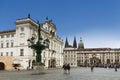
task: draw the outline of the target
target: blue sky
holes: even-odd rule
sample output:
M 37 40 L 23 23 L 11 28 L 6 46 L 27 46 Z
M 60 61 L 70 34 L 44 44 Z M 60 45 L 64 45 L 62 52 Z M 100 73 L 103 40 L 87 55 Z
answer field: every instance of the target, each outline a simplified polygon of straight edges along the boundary
M 82 38 L 86 48 L 91 47 L 89 48 L 100 47 L 105 47 L 120 48 L 120 0 L 0 0 L 0 31 L 11 29 L 15 29 L 15 25 L 14 23 L 16 19 L 27 17 L 28 13 L 30 13 L 32 18 L 37 21 L 38 19 L 42 24 L 45 20 L 46 16 L 48 16 L 48 18 L 53 20 L 53 21 L 57 27 L 57 33 L 64 41 L 67 36 L 69 41 L 72 44 L 74 36 L 76 36 L 77 40 L 78 43 L 81 36 Z

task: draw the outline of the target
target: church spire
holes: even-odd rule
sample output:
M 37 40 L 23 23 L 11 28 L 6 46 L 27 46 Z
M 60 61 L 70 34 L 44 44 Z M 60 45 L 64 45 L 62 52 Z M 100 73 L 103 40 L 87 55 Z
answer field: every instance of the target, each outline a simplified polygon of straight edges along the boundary
M 84 44 L 82 40 L 82 37 L 80 37 L 80 41 L 78 45 L 78 49 L 84 49 Z
M 76 37 L 74 35 L 73 47 L 73 48 L 77 48 L 77 46 Z
M 28 18 L 30 18 L 30 12 L 28 15 Z
M 46 18 L 46 22 L 48 22 L 49 21 L 47 16 Z
M 69 45 L 67 37 L 66 36 L 65 47 L 65 48 L 69 47 Z

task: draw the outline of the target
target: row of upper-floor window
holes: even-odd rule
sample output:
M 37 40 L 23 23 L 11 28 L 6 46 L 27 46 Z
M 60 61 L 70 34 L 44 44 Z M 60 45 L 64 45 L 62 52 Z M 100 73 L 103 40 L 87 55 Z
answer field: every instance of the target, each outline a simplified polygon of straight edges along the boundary
M 112 57 L 116 58 L 119 58 L 119 56 L 111 56 L 107 55 L 109 56 L 100 56 L 100 58 L 114 58 Z M 77 58 L 90 58 L 90 56 L 77 56 Z M 68 57 L 69 57 L 69 56 L 68 55 Z
M 7 53 L 0 52 L 0 56 L 13 56 L 13 52 L 5 52 Z
M 76 51 L 64 51 L 64 53 L 76 53 Z
M 7 38 L 14 37 L 14 34 L 8 34 L 4 35 L 1 35 L 0 38 Z
M 0 43 L 0 48 L 8 47 L 6 48 L 10 47 L 13 47 L 14 46 L 14 42 L 12 42 L 8 43 L 10 42 L 2 43 L 4 42 Z M 6 43 L 6 47 L 5 45 Z
M 115 56 L 113 55 L 119 56 L 120 54 L 120 53 L 108 53 L 110 54 L 104 53 L 106 54 L 96 54 L 93 56 Z M 82 53 L 84 54 L 78 54 L 78 56 L 89 56 L 93 54 L 86 54 Z
M 4 53 L 2 52 L 1 51 L 0 56 L 14 56 L 13 53 L 14 52 L 8 52 Z M 20 56 L 24 56 L 24 52 L 22 50 L 20 53 Z
M 100 54 L 99 56 L 120 56 L 120 54 L 114 54 L 110 55 L 108 54 L 104 55 Z M 82 54 L 77 54 L 77 56 L 86 56 L 84 57 L 93 56 L 90 54 L 86 54 L 88 55 Z M 64 53 L 64 55 L 72 55 L 74 54 L 66 53 L 68 54 Z M 97 56 L 99 55 L 94 55 Z
M 67 53 L 80 53 L 82 55 L 88 55 L 93 53 L 83 53 L 72 50 L 74 51 L 71 50 L 68 50 L 68 51 L 65 50 L 62 52 Z M 116 51 L 117 52 L 112 52 L 106 53 L 108 52 L 104 53 L 99 53 L 99 54 L 103 55 L 111 55 L 115 54 L 116 55 L 120 54 L 119 50 L 118 52 Z M 96 54 L 98 54 L 98 53 L 96 51 Z
M 86 60 L 79 60 L 79 63 L 83 63 L 84 65 L 85 61 Z M 115 60 L 111 59 L 110 62 L 113 62 Z M 90 60 L 88 60 L 86 61 L 90 63 Z M 103 62 L 103 60 L 100 61 Z
M 75 57 L 76 59 L 76 55 L 65 55 L 65 57 Z
M 24 49 L 20 49 L 20 56 L 24 56 L 25 54 L 24 53 Z M 33 52 L 33 56 L 35 56 L 35 52 Z
M 13 53 L 14 52 L 5 52 L 7 53 L 0 52 L 0 56 L 14 56 Z M 24 56 L 24 49 L 20 49 L 20 56 Z M 33 53 L 33 56 L 35 56 L 35 53 Z
M 66 58 L 68 59 L 63 59 L 68 62 L 72 61 L 76 61 L 78 59 L 70 58 Z
M 59 43 L 51 41 L 51 43 L 50 48 L 53 50 L 59 51 L 58 52 L 62 50 L 62 45 L 59 44 Z

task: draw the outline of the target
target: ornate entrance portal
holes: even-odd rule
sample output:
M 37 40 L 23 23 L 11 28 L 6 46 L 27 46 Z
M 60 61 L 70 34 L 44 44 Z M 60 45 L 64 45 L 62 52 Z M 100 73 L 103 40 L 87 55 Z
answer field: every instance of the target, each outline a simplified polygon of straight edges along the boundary
M 5 70 L 5 64 L 2 62 L 0 62 L 0 70 Z
M 56 60 L 55 59 L 51 59 L 50 61 L 49 59 L 49 68 L 55 68 L 56 66 Z
M 91 58 L 90 59 L 90 64 L 94 64 L 95 67 L 96 65 L 96 67 L 100 65 L 100 61 L 99 58 L 95 57 Z

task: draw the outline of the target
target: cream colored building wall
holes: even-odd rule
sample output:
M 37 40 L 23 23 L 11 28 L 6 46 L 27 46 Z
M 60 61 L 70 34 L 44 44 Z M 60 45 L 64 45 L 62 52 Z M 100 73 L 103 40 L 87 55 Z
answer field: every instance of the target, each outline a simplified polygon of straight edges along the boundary
M 0 62 L 4 63 L 5 67 L 5 70 L 12 70 L 13 68 L 13 64 L 12 66 L 13 62 L 13 57 L 4 56 L 0 56 Z
M 69 60 L 71 57 L 72 53 L 71 53 L 72 51 L 74 55 L 76 52 L 77 56 L 76 60 L 77 58 L 76 62 L 77 64 L 77 59 L 79 61 L 80 59 L 80 63 L 83 65 L 85 60 L 87 59 L 89 64 L 90 64 L 90 58 L 92 58 L 94 54 L 95 57 L 100 59 L 101 61 L 101 63 L 106 64 L 107 64 L 107 59 L 110 59 L 111 64 L 114 64 L 115 62 L 115 60 L 119 59 L 119 65 L 120 63 L 120 49 L 115 50 L 117 49 L 112 49 L 109 51 L 101 51 L 103 50 L 99 51 L 82 51 L 71 48 L 64 48 L 64 63 L 68 63 L 72 62 Z
M 65 63 L 70 64 L 71 67 L 77 67 L 77 59 L 78 55 L 77 57 L 77 51 L 74 51 L 74 48 L 68 49 L 70 48 L 66 49 L 68 48 L 64 49 L 63 55 L 64 55 L 63 61 L 64 59 L 64 65 Z
M 1 46 L 1 43 L 4 43 L 4 47 L 2 48 L 0 47 L 0 56 L 2 53 L 4 57 L 5 55 L 6 57 L 6 52 L 8 52 L 8 55 L 7 56 L 11 56 L 11 52 L 13 52 L 13 59 L 12 63 L 14 63 L 16 60 L 20 62 L 17 62 L 21 64 L 21 69 L 27 69 L 29 60 L 31 61 L 31 68 L 32 66 L 32 61 L 35 60 L 35 56 L 33 56 L 34 51 L 30 48 L 29 49 L 27 39 L 33 37 L 31 36 L 36 37 L 36 40 L 34 41 L 37 41 L 37 32 L 38 24 L 29 18 L 25 18 L 27 19 L 22 19 L 16 20 L 16 28 L 15 32 L 11 33 L 14 34 L 14 37 L 11 37 L 7 38 L 6 39 L 6 34 L 11 34 L 10 32 L 6 33 L 5 34 L 0 34 L 0 46 Z M 42 33 L 41 31 L 43 39 L 49 38 L 48 39 L 50 40 L 50 44 L 49 49 L 47 49 L 43 50 L 42 57 L 42 62 L 45 61 L 45 66 L 48 67 L 48 61 L 53 58 L 57 59 L 56 60 L 56 66 L 62 66 L 63 64 L 63 48 L 62 50 L 63 45 L 63 41 L 61 39 L 57 38 L 56 32 L 53 26 L 50 26 L 47 24 L 49 23 L 45 23 L 43 26 L 47 27 L 47 29 L 43 28 L 45 29 L 42 28 Z M 10 47 L 6 48 L 6 42 L 9 42 L 9 46 L 11 41 L 15 42 L 13 47 Z M 53 37 L 51 36 L 50 31 L 51 30 L 55 31 L 55 36 Z M 24 56 L 20 56 L 20 49 L 23 49 L 24 51 Z M 5 37 L 3 38 L 1 38 L 1 35 L 4 35 Z M 55 51 L 54 54 L 52 53 L 53 49 Z M 24 29 L 22 32 L 21 28 L 25 28 Z M 49 27 L 50 27 L 52 28 L 50 29 Z

